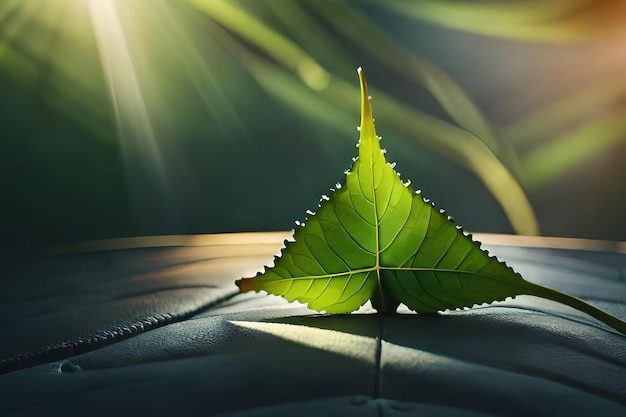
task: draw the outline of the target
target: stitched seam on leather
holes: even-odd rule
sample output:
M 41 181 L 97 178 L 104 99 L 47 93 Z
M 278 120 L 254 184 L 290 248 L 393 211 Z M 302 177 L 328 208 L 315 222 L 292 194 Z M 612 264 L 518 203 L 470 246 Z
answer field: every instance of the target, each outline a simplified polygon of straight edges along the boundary
M 21 369 L 69 358 L 81 354 L 98 349 L 107 345 L 113 344 L 141 333 L 159 328 L 171 323 L 183 321 L 196 315 L 237 294 L 233 292 L 217 298 L 206 304 L 177 314 L 167 313 L 152 315 L 126 326 L 119 326 L 99 331 L 94 334 L 88 335 L 75 339 L 52 344 L 33 350 L 23 352 L 0 359 L 0 375 L 6 373 Z
M 379 326 L 376 338 L 375 366 L 374 385 L 374 398 L 379 398 L 381 391 L 381 365 L 382 347 L 382 343 L 384 335 L 384 325 L 385 315 L 380 315 Z

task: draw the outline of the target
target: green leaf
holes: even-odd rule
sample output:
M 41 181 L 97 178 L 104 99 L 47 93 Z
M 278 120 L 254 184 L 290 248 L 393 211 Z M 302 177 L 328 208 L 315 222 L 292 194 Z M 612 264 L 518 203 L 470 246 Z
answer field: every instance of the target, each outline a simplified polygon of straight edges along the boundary
M 311 309 L 331 313 L 348 313 L 356 310 L 370 299 L 376 311 L 384 313 L 394 312 L 400 303 L 419 313 L 429 313 L 493 302 L 522 294 L 534 295 L 570 305 L 596 318 L 626 335 L 626 323 L 597 309 L 580 299 L 528 282 L 505 264 L 490 256 L 455 224 L 452 219 L 400 179 L 393 166 L 387 162 L 375 131 L 365 78 L 359 68 L 362 108 L 358 157 L 347 174 L 344 186 L 337 186 L 331 197 L 323 196 L 318 212 L 310 215 L 305 225 L 296 230 L 293 241 L 287 242 L 280 258 L 276 258 L 275 264 L 253 278 L 244 278 L 236 282 L 242 292 L 263 290 L 269 293 L 283 296 L 290 301 L 306 302 Z

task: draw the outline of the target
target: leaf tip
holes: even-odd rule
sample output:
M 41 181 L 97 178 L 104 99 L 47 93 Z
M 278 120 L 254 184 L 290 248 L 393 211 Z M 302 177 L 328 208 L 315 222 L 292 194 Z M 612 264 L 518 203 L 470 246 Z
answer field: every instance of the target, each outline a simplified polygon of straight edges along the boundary
M 359 128 L 361 141 L 365 138 L 376 138 L 376 134 L 374 126 L 373 118 L 369 94 L 366 80 L 362 68 L 358 66 L 357 71 L 359 76 L 361 93 L 361 123 Z

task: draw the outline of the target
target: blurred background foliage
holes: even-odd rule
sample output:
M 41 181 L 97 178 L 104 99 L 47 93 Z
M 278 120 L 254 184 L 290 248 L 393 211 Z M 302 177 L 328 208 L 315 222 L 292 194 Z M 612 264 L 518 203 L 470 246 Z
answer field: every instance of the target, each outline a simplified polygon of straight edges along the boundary
M 356 67 L 363 66 L 370 85 L 378 132 L 402 175 L 471 231 L 535 234 L 626 240 L 626 71 L 626 0 L 301 0 L 0 0 L 0 225 L 4 252 L 79 240 L 138 235 L 286 230 L 309 209 L 315 209 L 319 196 L 342 177 L 356 151 L 359 97 Z

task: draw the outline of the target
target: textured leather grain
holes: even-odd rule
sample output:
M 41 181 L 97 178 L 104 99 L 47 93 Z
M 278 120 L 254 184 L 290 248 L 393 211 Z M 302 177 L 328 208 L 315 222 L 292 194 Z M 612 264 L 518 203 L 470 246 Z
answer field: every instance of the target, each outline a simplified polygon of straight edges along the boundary
M 94 416 L 276 416 L 281 415 L 320 416 L 626 416 L 626 337 L 574 309 L 544 300 L 524 296 L 493 305 L 423 317 L 402 308 L 396 315 L 378 316 L 368 305 L 352 315 L 325 316 L 272 296 L 236 293 L 235 278 L 253 275 L 279 251 L 285 234 L 262 234 L 219 236 L 189 245 L 111 249 L 53 256 L 25 265 L 15 263 L 2 265 L 4 271 L 11 271 L 16 280 L 1 296 L 0 347 L 0 415 L 21 416 L 89 415 Z M 525 278 L 581 297 L 622 318 L 626 318 L 626 255 L 617 252 L 535 248 L 491 244 L 490 251 L 522 273 Z

